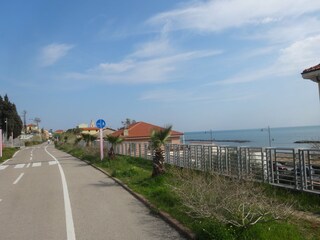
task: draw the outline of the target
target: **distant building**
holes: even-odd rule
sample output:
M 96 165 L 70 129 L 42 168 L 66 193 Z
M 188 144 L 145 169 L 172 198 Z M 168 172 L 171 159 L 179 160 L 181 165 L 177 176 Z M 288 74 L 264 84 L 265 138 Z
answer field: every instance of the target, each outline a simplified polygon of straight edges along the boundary
M 103 137 L 105 137 L 114 133 L 116 130 L 115 130 L 111 128 L 107 128 L 109 127 L 103 129 Z
M 88 128 L 88 124 L 83 123 L 81 124 L 80 124 L 76 127 L 81 129 L 84 128 Z
M 136 123 L 129 125 L 128 128 L 124 128 L 117 131 L 112 134 L 114 136 L 119 136 L 125 140 L 123 141 L 129 142 L 133 142 L 146 143 L 151 141 L 150 137 L 153 130 L 159 130 L 164 129 L 164 128 L 144 122 L 136 122 Z M 169 137 L 168 143 L 176 144 L 180 144 L 181 143 L 180 138 L 183 134 L 184 133 L 172 130 L 170 134 L 170 139 Z
M 57 130 L 53 133 L 57 134 L 61 134 L 65 131 L 63 130 Z
M 95 127 L 89 127 L 85 128 L 81 128 L 82 131 L 81 132 L 82 134 L 86 134 L 95 135 L 99 132 L 99 128 Z
M 94 135 L 98 136 L 99 132 L 100 129 L 96 127 L 96 126 L 92 120 L 91 121 L 89 125 L 84 123 L 77 126 L 77 128 L 81 129 L 81 134 L 87 134 Z M 116 131 L 115 130 L 107 127 L 103 129 L 103 137 L 107 137 L 106 136 L 111 134 Z
M 26 133 L 39 133 L 39 130 L 37 125 L 33 124 L 28 124 L 27 127 Z

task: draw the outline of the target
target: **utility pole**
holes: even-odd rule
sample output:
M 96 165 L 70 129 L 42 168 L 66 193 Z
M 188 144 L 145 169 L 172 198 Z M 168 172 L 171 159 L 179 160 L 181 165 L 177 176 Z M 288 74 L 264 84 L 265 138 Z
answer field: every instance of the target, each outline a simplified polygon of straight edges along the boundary
M 8 140 L 8 121 L 7 117 L 5 121 L 6 125 L 6 140 Z
M 40 124 L 41 120 L 39 117 L 35 117 L 34 120 L 35 124 L 36 123 L 39 133 L 40 138 L 42 141 L 42 136 L 41 131 L 39 127 L 39 122 Z
M 0 157 L 4 156 L 3 155 L 2 151 L 3 151 L 2 147 L 3 149 L 3 145 L 2 136 L 3 138 L 2 134 L 2 130 L 0 127 Z
M 25 109 L 23 112 L 23 117 L 24 131 L 25 135 L 27 132 L 26 120 L 26 116 L 27 112 Z

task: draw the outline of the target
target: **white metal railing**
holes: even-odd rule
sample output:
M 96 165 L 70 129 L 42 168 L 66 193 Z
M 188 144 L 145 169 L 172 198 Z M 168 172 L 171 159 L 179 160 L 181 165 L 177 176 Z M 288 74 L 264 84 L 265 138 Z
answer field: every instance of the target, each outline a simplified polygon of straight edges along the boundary
M 167 144 L 164 148 L 165 159 L 166 163 L 186 168 L 196 169 L 202 171 L 209 171 L 244 179 L 253 176 L 256 180 L 278 186 L 316 193 L 320 195 L 320 150 L 314 149 L 273 148 L 241 147 L 218 146 L 208 145 L 193 145 Z M 152 160 L 152 151 L 148 143 L 139 143 L 125 142 L 117 146 L 115 150 L 117 154 L 139 157 Z M 110 145 L 106 143 L 108 149 Z

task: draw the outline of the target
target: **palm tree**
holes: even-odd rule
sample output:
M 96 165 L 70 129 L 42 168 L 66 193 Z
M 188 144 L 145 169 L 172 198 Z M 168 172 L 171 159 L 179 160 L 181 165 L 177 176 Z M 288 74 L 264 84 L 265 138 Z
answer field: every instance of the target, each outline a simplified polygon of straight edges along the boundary
M 74 144 L 75 146 L 79 144 L 78 143 L 83 139 L 83 136 L 81 135 L 76 135 L 76 137 L 74 141 Z
M 111 146 L 108 152 L 108 156 L 110 159 L 114 159 L 115 158 L 115 154 L 114 149 L 115 148 L 117 144 L 121 143 L 124 139 L 120 138 L 120 136 L 116 136 L 108 135 L 106 138 L 106 139 L 111 145 Z
M 154 130 L 151 135 L 151 145 L 153 152 L 153 168 L 152 177 L 154 177 L 164 173 L 165 172 L 164 163 L 164 152 L 162 148 L 165 144 L 169 138 L 172 127 L 173 126 L 169 126 L 165 128 L 157 131 Z
M 82 134 L 82 137 L 85 142 L 86 142 L 86 146 L 89 147 L 87 146 L 91 146 L 92 141 L 96 140 L 97 138 L 96 136 L 89 134 Z

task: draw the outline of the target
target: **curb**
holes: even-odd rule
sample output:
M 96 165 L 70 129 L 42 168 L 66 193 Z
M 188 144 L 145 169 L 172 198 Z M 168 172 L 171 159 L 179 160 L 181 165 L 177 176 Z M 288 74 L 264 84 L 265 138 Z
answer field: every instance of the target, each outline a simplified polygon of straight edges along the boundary
M 116 178 L 111 176 L 108 172 L 94 165 L 88 161 L 86 160 L 81 160 L 83 161 L 97 170 L 103 173 L 112 179 L 127 191 L 151 210 L 154 210 L 154 212 L 170 225 L 182 235 L 187 238 L 192 240 L 196 238 L 195 234 L 189 229 L 181 224 L 179 221 L 173 218 L 167 213 L 158 209 L 151 203 L 145 198 L 141 195 L 133 191 L 125 184 L 120 180 Z

